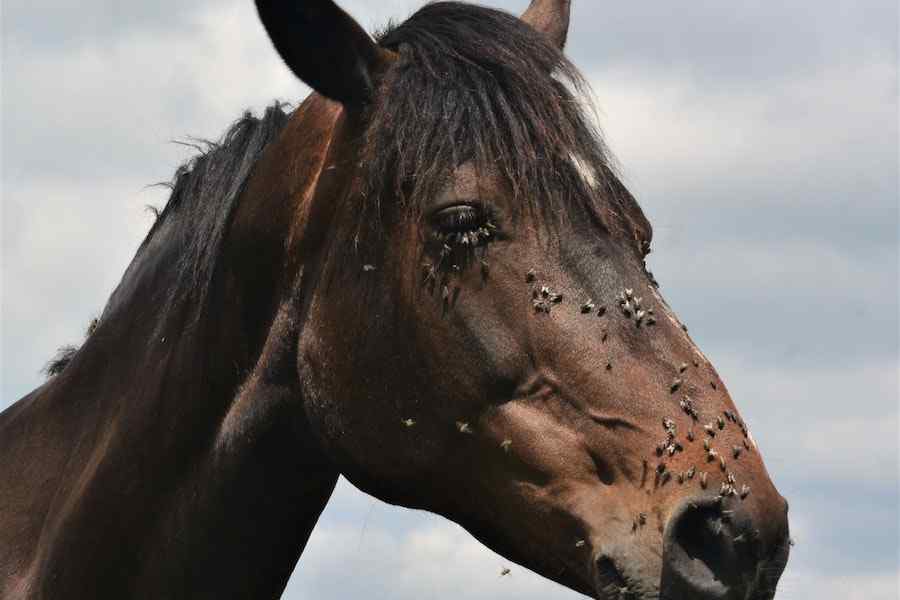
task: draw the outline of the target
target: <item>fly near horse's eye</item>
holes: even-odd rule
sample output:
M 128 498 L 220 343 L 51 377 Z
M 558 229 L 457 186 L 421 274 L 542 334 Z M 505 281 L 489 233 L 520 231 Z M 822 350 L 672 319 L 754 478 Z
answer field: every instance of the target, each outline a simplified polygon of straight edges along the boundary
M 462 233 L 477 230 L 485 226 L 487 218 L 484 212 L 481 208 L 471 205 L 456 205 L 444 209 L 436 213 L 432 218 L 433 226 L 442 233 Z

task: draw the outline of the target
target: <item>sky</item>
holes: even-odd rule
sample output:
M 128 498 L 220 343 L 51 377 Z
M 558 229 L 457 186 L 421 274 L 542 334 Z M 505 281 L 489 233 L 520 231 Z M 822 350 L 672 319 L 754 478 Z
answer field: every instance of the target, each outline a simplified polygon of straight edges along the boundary
M 568 53 L 593 86 L 602 126 L 630 187 L 655 227 L 650 264 L 668 301 L 721 374 L 760 445 L 774 482 L 791 503 L 791 528 L 796 544 L 777 599 L 895 600 L 900 592 L 900 498 L 898 404 L 900 365 L 898 169 L 898 6 L 896 0 L 788 0 L 776 2 L 694 0 L 689 2 L 575 0 Z M 145 206 L 165 204 L 165 191 L 150 185 L 168 179 L 192 151 L 170 141 L 193 136 L 216 139 L 245 108 L 259 112 L 275 98 L 296 102 L 309 93 L 282 65 L 265 36 L 250 0 L 123 2 L 116 0 L 2 0 L 2 181 L 0 309 L 0 411 L 41 383 L 41 369 L 59 345 L 79 342 L 91 317 L 97 316 L 153 221 Z M 457 526 L 433 515 L 384 505 L 341 480 L 286 590 L 286 599 L 473 599 L 562 600 L 580 597 L 487 551 Z M 409 14 L 422 3 L 409 0 L 345 0 L 341 5 L 370 30 Z M 521 13 L 527 0 L 492 0 L 490 5 Z

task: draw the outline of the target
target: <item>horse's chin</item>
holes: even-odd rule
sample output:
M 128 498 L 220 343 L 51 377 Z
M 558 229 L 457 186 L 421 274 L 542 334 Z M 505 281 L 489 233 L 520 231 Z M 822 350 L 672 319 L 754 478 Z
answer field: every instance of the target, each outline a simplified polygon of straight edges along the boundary
M 621 597 L 630 593 L 632 588 L 632 583 L 626 576 L 624 571 L 619 568 L 615 561 L 609 558 L 605 557 L 598 560 L 596 564 L 595 577 L 595 586 L 597 598 L 605 600 Z
M 640 574 L 625 567 L 624 561 L 616 560 L 609 557 L 602 557 L 595 561 L 594 584 L 595 590 L 594 597 L 598 600 L 659 600 L 659 578 L 653 576 L 648 573 Z M 649 565 L 645 565 L 648 571 L 652 571 Z

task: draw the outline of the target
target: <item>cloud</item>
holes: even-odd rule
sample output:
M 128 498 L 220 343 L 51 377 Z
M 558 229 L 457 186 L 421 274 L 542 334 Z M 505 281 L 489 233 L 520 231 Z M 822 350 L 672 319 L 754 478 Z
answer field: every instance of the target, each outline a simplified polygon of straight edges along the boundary
M 900 577 L 896 571 L 889 571 L 874 575 L 870 574 L 858 575 L 828 575 L 816 570 L 807 570 L 803 571 L 790 571 L 779 586 L 779 600 L 800 600 L 808 598 L 831 598 L 843 600 L 895 600 L 900 592 Z
M 216 4 L 208 1 L 195 2 L 188 5 L 172 0 L 161 0 L 156 2 L 128 5 L 112 0 L 86 0 L 77 4 L 61 0 L 6 0 L 3 7 L 4 13 L 3 34 L 15 46 L 27 46 L 30 52 L 51 53 L 69 52 L 75 47 L 95 44 L 100 40 L 126 38 L 133 34 L 150 30 L 162 34 L 169 32 L 185 35 L 190 33 L 190 24 L 195 13 Z
M 859 66 L 862 57 L 873 55 L 896 57 L 896 27 L 898 8 L 893 0 L 835 0 L 826 6 L 802 0 L 794 0 L 777 4 L 743 2 L 724 4 L 709 0 L 700 0 L 691 3 L 662 5 L 646 2 L 600 4 L 584 2 L 575 6 L 570 51 L 583 66 L 590 62 L 631 64 L 641 70 L 653 69 L 700 81 L 707 89 L 720 89 L 728 93 L 748 88 L 765 88 L 774 83 L 802 78 L 820 72 L 824 67 L 839 64 Z
M 864 62 L 860 67 L 832 66 L 805 78 L 775 82 L 762 89 L 721 90 L 680 74 L 626 65 L 591 72 L 603 111 L 603 126 L 624 167 L 626 179 L 654 225 L 656 250 L 649 261 L 669 301 L 709 352 L 741 344 L 753 350 L 748 360 L 782 364 L 830 363 L 833 369 L 896 356 L 898 323 L 897 252 L 898 195 L 897 136 L 896 68 L 891 62 Z
M 7 63 L 5 75 L 17 84 L 7 89 L 3 99 L 5 112 L 17 116 L 4 122 L 4 142 L 17 150 L 8 167 L 16 182 L 53 179 L 77 180 L 79 184 L 101 185 L 109 175 L 134 177 L 141 185 L 167 179 L 185 152 L 167 142 L 189 135 L 216 139 L 245 107 L 263 107 L 273 96 L 293 100 L 308 94 L 308 88 L 297 82 L 278 60 L 255 17 L 251 3 L 231 2 L 202 11 L 193 11 L 191 34 L 146 28 L 126 37 L 98 38 L 69 51 L 57 53 L 25 53 Z
M 884 362 L 847 369 L 754 367 L 733 355 L 720 357 L 718 370 L 727 383 L 741 413 L 751 427 L 768 463 L 784 477 L 799 481 L 829 481 L 842 483 L 848 487 L 871 486 L 894 486 L 897 481 L 897 403 L 898 367 L 896 362 Z
M 375 600 L 419 600 L 423 598 L 465 597 L 474 600 L 539 600 L 563 600 L 583 597 L 515 565 L 484 547 L 458 526 L 434 515 L 392 507 L 379 502 L 369 504 L 363 495 L 342 480 L 332 501 L 344 510 L 333 510 L 330 505 L 312 536 L 296 573 L 289 585 L 284 599 L 318 598 L 324 600 L 363 596 Z M 359 504 L 357 511 L 347 510 L 347 504 Z M 501 576 L 503 567 L 512 570 L 508 576 Z

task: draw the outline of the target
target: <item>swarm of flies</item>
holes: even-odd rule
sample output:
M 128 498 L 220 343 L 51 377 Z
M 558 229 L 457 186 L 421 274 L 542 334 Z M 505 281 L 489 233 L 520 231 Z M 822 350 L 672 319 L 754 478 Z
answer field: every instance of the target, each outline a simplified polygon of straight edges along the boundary
M 434 234 L 428 244 L 434 250 L 430 253 L 437 256 L 434 261 L 423 262 L 423 283 L 433 293 L 436 288 L 440 289 L 445 304 L 450 300 L 449 287 L 450 278 L 455 274 L 459 274 L 470 266 L 476 263 L 480 265 L 482 275 L 486 280 L 489 270 L 486 254 L 487 245 L 493 238 L 497 228 L 493 223 L 489 222 L 473 231 Z M 375 271 L 374 266 L 370 270 Z
M 694 402 L 690 397 L 686 396 L 680 401 L 680 406 L 683 411 L 694 421 L 699 421 L 699 415 Z
M 553 292 L 548 286 L 544 285 L 539 289 L 535 288 L 532 292 L 532 303 L 536 313 L 540 313 L 549 314 L 554 306 L 562 303 L 564 296 L 559 293 Z
M 641 297 L 635 297 L 633 289 L 626 289 L 616 297 L 616 301 L 622 314 L 626 318 L 635 322 L 636 327 L 641 327 L 642 325 L 651 326 L 656 324 L 655 315 L 653 309 L 646 309 L 643 305 L 643 301 Z

